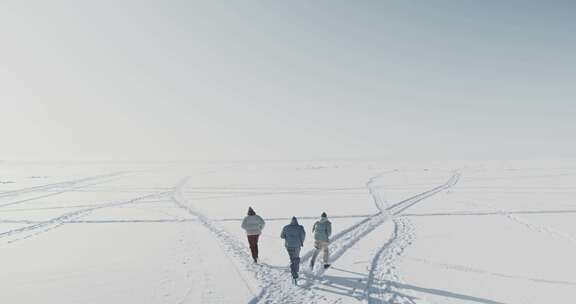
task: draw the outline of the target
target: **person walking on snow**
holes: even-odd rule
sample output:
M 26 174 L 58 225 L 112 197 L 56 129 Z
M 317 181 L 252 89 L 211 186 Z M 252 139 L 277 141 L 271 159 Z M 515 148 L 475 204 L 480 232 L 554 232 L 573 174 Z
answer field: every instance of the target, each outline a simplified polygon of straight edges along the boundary
M 280 237 L 285 240 L 285 246 L 289 256 L 290 260 L 290 268 L 294 284 L 298 284 L 297 283 L 300 261 L 300 250 L 304 243 L 305 237 L 305 231 L 303 226 L 299 225 L 296 217 L 292 217 L 291 223 L 283 227 Z
M 314 267 L 315 261 L 320 252 L 323 251 L 323 256 L 324 270 L 331 266 L 328 264 L 329 256 L 329 239 L 331 235 L 332 229 L 331 222 L 329 221 L 325 212 L 323 212 L 319 221 L 315 222 L 313 226 L 314 238 L 315 240 L 314 245 L 315 249 L 312 257 L 310 263 L 310 268 L 313 269 Z
M 243 220 L 241 226 L 246 232 L 251 253 L 254 263 L 257 263 L 258 259 L 258 240 L 261 233 L 265 225 L 265 221 L 260 216 L 256 214 L 252 207 L 249 207 L 247 215 Z

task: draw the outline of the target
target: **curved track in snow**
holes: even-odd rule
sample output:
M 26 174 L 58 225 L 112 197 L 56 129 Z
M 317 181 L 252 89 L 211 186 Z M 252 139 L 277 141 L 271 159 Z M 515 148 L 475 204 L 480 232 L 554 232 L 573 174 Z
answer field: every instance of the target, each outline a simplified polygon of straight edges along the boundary
M 413 241 L 415 237 L 415 230 L 413 225 L 410 220 L 404 217 L 400 216 L 401 212 L 413 206 L 419 202 L 429 197 L 453 187 L 458 181 L 460 177 L 460 172 L 454 172 L 450 179 L 444 184 L 395 204 L 385 209 L 381 209 L 381 212 L 389 215 L 393 219 L 394 225 L 394 231 L 392 236 L 377 252 L 372 260 L 365 291 L 365 295 L 369 303 L 408 303 L 412 304 L 427 303 L 424 299 L 418 299 L 406 291 L 401 288 L 401 281 L 397 273 L 394 265 L 403 252 Z M 379 208 L 383 208 L 384 204 L 377 190 L 373 186 L 375 181 L 373 179 L 368 185 L 376 203 Z
M 344 230 L 332 238 L 330 245 L 331 258 L 330 259 L 332 263 L 342 256 L 347 250 L 351 248 L 364 237 L 377 228 L 389 219 L 399 214 L 408 208 L 425 199 L 451 187 L 458 181 L 460 174 L 456 171 L 446 183 L 439 186 L 406 199 L 395 204 L 389 207 L 386 207 L 382 197 L 375 187 L 375 177 L 368 182 L 367 186 L 377 208 L 379 212 L 363 220 Z M 322 267 L 317 267 L 312 274 L 316 276 L 322 275 L 325 271 Z M 313 251 L 310 251 L 302 256 L 303 263 L 312 257 Z

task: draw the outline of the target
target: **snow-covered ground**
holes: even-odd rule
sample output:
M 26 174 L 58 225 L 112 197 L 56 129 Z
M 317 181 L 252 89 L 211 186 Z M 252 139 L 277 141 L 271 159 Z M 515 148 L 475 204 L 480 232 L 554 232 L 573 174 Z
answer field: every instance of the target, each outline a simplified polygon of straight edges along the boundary
M 576 199 L 576 163 L 567 161 L 464 162 L 309 161 L 297 162 L 96 163 L 0 163 L 0 303 L 293 303 L 517 303 L 571 303 L 576 297 Z M 278 234 L 293 216 L 297 216 L 309 235 L 302 251 L 301 279 L 298 286 L 291 285 L 287 255 Z M 312 248 L 311 225 L 325 211 L 333 223 L 331 269 L 308 268 Z M 268 221 L 260 240 L 261 263 L 253 265 L 240 223 L 249 205 Z

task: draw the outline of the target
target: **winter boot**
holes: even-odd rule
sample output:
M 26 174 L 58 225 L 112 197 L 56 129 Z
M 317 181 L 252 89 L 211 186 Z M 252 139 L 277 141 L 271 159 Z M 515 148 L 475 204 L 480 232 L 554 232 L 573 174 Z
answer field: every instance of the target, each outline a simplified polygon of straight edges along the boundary
M 324 269 L 328 269 L 331 265 L 332 264 L 324 264 L 323 268 L 324 266 Z

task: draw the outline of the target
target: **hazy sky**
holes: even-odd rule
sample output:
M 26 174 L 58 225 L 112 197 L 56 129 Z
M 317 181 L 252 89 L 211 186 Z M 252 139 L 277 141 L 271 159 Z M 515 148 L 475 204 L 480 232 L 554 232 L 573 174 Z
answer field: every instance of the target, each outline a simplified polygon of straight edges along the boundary
M 487 159 L 576 157 L 576 5 L 571 1 L 232 1 L 76 1 L 0 1 L 0 159 L 283 159 L 354 158 Z

